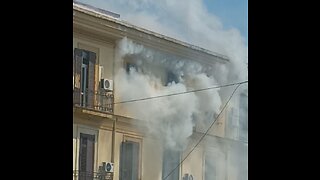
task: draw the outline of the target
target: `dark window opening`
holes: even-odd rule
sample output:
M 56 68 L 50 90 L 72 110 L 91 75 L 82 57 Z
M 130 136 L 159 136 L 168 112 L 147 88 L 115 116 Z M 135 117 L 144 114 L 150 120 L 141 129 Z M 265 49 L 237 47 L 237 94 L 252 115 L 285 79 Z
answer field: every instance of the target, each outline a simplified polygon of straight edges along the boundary
M 166 85 L 172 84 L 174 81 L 175 84 L 179 83 L 179 79 L 178 79 L 177 75 L 170 71 L 167 73 L 167 80 Z
M 138 72 L 138 68 L 137 68 L 136 64 L 135 64 L 132 62 L 126 62 L 126 72 L 129 73 L 133 71 L 134 71 Z

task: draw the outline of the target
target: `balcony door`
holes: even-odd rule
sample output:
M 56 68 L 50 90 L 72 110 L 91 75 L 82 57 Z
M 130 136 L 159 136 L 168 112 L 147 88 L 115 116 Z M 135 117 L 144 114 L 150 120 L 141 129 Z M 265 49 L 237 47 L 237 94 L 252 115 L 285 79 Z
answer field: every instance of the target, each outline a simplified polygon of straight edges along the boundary
M 94 108 L 95 82 L 95 73 L 96 57 L 96 53 L 89 51 L 81 49 L 75 48 L 74 69 L 74 100 L 74 104 L 84 107 Z

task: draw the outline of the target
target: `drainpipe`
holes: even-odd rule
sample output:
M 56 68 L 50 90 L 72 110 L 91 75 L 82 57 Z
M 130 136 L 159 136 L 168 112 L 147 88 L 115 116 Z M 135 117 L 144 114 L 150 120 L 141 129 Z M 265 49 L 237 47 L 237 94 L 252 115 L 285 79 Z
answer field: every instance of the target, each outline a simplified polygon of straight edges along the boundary
M 117 117 L 116 117 L 113 122 L 113 126 L 112 137 L 112 143 L 111 158 L 111 162 L 114 163 L 114 159 L 115 145 L 115 137 L 116 125 Z

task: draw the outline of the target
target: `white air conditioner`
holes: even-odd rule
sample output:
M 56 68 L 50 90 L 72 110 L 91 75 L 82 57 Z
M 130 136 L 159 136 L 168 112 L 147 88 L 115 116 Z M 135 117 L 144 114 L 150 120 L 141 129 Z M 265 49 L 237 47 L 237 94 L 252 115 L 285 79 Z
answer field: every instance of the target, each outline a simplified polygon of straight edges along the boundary
M 114 172 L 114 164 L 110 162 L 106 162 L 105 167 L 105 171 L 108 172 Z
M 193 180 L 193 176 L 188 174 L 185 174 L 183 178 L 183 180 Z
M 101 83 L 100 81 L 101 85 L 101 89 L 102 88 L 108 91 L 113 91 L 113 81 L 108 79 L 101 79 Z

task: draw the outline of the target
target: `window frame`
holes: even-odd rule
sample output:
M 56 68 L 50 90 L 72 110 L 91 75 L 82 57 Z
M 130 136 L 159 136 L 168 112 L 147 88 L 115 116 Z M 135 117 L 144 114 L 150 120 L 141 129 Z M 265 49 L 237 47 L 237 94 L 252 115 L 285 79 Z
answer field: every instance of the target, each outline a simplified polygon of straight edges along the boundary
M 216 164 L 213 166 L 217 167 L 215 168 L 216 176 L 215 174 L 215 179 L 223 179 L 227 178 L 228 173 L 227 166 L 228 165 L 227 158 L 227 152 L 223 152 L 220 150 L 219 150 L 221 147 L 220 148 L 216 146 L 211 146 L 213 147 L 207 147 L 203 152 L 203 159 L 202 157 L 203 165 L 202 171 L 203 173 L 203 180 L 207 180 L 206 177 L 206 159 L 207 157 L 212 158 L 218 159 L 218 161 L 220 160 L 224 160 L 224 167 L 218 166 Z M 225 172 L 220 171 L 222 167 L 223 168 L 225 169 Z M 211 177 L 210 180 L 212 179 Z
M 161 170 L 162 175 L 162 179 L 166 176 L 169 174 L 164 174 L 164 155 L 165 151 L 172 151 L 174 150 L 167 149 L 163 149 L 162 154 L 162 172 Z M 176 169 L 174 170 L 179 172 L 177 172 L 178 176 L 177 180 L 180 180 L 181 176 L 181 166 L 180 166 Z M 184 151 L 177 151 L 178 154 L 179 152 L 179 158 L 178 163 L 182 162 L 181 161 L 181 159 L 183 152 Z M 176 166 L 175 164 L 174 167 Z
M 139 156 L 138 159 L 139 163 L 137 164 L 139 164 L 138 171 L 138 179 L 140 180 L 142 176 L 142 147 L 143 141 L 142 137 L 133 136 L 133 135 L 124 134 L 122 140 L 120 144 L 119 153 L 119 180 L 120 178 L 120 173 L 121 175 L 120 168 L 121 152 L 121 150 L 120 152 L 122 142 L 128 142 L 126 141 L 134 142 L 139 144 L 139 154 L 138 152 Z
M 95 138 L 94 145 L 94 158 L 93 163 L 94 161 L 94 166 L 93 171 L 96 172 L 97 172 L 98 168 L 98 143 L 99 139 L 98 138 L 99 132 L 97 129 L 89 127 L 82 125 L 77 125 L 76 129 L 77 131 L 76 144 L 76 148 L 75 161 L 76 159 L 75 166 L 75 170 L 79 172 L 80 150 L 80 136 L 81 132 L 83 134 L 94 135 L 94 140 Z

